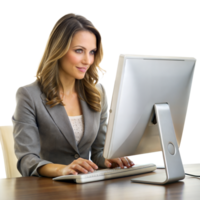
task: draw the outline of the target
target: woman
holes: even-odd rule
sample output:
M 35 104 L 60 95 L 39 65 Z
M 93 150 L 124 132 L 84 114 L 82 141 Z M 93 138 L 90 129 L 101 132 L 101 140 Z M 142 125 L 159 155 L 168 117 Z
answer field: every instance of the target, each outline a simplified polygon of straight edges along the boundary
M 15 152 L 18 159 L 17 168 L 23 176 L 40 176 L 53 177 L 70 174 L 85 173 L 92 172 L 100 167 L 108 167 L 119 166 L 122 168 L 125 166 L 129 167 L 135 165 L 127 158 L 105 159 L 102 157 L 106 130 L 107 110 L 107 101 L 105 91 L 101 84 L 97 84 L 98 80 L 98 69 L 101 70 L 98 64 L 102 61 L 103 52 L 101 42 L 101 36 L 90 21 L 81 16 L 73 14 L 69 14 L 62 17 L 55 25 L 51 33 L 42 59 L 37 72 L 37 80 L 32 84 L 19 88 L 16 95 L 17 104 L 13 119 L 15 146 Z M 89 156 L 91 151 L 91 161 Z

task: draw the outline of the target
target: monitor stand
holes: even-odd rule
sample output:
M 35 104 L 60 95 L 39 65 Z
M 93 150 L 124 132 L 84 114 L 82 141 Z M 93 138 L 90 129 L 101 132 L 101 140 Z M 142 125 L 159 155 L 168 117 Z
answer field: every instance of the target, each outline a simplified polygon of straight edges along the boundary
M 155 112 L 159 130 L 162 149 L 164 162 L 165 166 L 165 170 L 161 173 L 156 173 L 152 175 L 146 175 L 142 177 L 138 178 L 135 178 L 130 181 L 135 182 L 143 183 L 156 184 L 164 184 L 177 181 L 185 178 L 185 174 L 181 159 L 177 142 L 174 128 L 172 119 L 169 105 L 166 103 L 163 104 L 155 104 L 154 107 Z

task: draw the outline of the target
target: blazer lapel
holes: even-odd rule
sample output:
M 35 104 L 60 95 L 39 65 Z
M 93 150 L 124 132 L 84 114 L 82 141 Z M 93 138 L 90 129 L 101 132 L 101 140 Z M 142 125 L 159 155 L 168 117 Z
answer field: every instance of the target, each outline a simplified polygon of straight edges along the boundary
M 46 105 L 46 98 L 44 94 L 42 92 L 41 96 L 43 103 L 46 108 L 48 112 L 59 129 L 64 136 L 68 141 L 74 150 L 79 154 L 79 151 L 76 142 L 74 134 L 73 129 L 70 122 L 67 114 L 65 110 L 64 106 L 60 105 L 57 105 L 51 108 L 50 107 L 49 105 Z
M 80 102 L 83 114 L 84 126 L 84 132 L 82 137 L 78 145 L 79 151 L 82 151 L 80 150 L 86 146 L 84 145 L 88 146 L 88 141 L 94 140 L 96 138 L 96 134 L 94 132 L 94 127 L 99 127 L 100 120 L 99 122 L 98 118 L 99 119 L 96 115 L 100 114 L 99 113 L 94 111 L 90 109 L 86 102 L 82 100 L 80 100 Z M 94 138 L 91 138 L 92 137 Z

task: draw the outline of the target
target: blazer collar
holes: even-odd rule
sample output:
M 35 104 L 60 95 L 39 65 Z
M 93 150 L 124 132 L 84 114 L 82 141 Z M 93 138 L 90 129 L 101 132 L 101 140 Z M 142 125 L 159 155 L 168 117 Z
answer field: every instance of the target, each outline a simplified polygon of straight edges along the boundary
M 99 114 L 98 113 L 90 109 L 88 105 L 84 100 L 80 100 L 80 102 L 82 110 L 84 122 L 84 132 L 82 137 L 78 145 L 79 146 L 77 146 L 73 129 L 70 121 L 64 106 L 60 105 L 60 104 L 55 106 L 51 108 L 50 107 L 49 105 L 46 105 L 46 98 L 44 94 L 42 92 L 41 96 L 43 103 L 46 108 L 48 112 L 59 129 L 64 136 L 68 141 L 74 150 L 79 154 L 79 149 L 81 149 L 85 147 L 90 139 L 93 133 L 90 132 L 93 130 L 94 122 L 95 124 L 94 119 L 96 119 L 95 115 Z

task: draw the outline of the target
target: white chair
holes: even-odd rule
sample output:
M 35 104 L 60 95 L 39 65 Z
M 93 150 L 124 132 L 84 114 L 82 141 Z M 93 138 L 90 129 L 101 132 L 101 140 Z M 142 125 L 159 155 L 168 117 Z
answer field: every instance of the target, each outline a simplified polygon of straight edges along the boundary
M 13 135 L 12 130 L 13 132 L 13 127 L 11 126 L 0 126 L 0 142 L 2 149 L 4 160 L 6 175 L 7 178 L 20 177 L 21 177 L 21 174 L 18 172 L 17 167 L 17 159 L 14 152 L 14 142 Z

